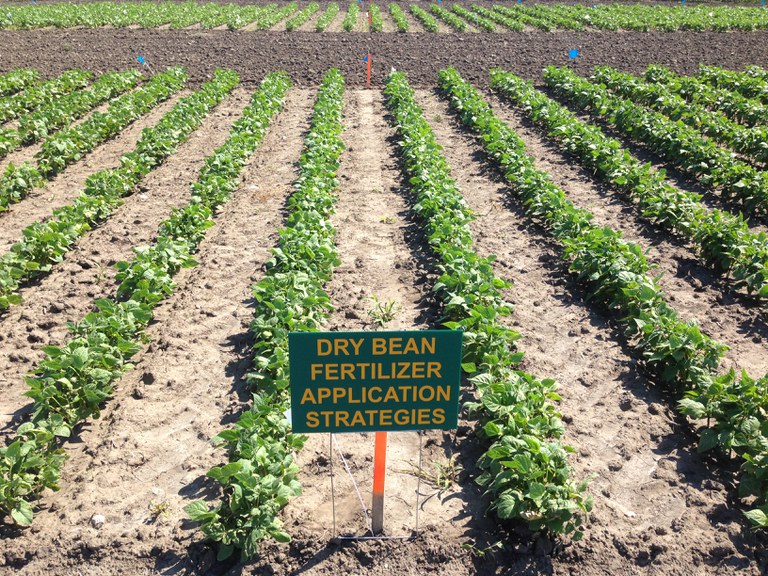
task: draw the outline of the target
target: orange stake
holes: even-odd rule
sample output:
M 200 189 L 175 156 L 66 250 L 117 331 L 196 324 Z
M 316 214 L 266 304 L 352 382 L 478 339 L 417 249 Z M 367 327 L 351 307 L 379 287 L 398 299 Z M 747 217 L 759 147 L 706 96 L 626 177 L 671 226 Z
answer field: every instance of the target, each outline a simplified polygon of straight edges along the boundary
M 371 84 L 371 75 L 372 57 L 370 53 L 368 53 L 367 56 L 367 70 L 366 81 L 366 85 L 370 90 Z
M 386 458 L 387 436 L 387 432 L 375 432 L 373 490 L 372 501 L 372 533 L 377 534 L 382 533 L 383 527 L 384 499 L 384 490 L 386 466 Z

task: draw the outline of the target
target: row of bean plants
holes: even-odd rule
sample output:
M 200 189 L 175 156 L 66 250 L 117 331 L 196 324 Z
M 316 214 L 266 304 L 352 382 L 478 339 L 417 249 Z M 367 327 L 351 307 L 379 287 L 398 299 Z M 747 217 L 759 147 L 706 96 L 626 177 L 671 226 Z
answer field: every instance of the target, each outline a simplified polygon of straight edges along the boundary
M 27 87 L 24 91 L 0 98 L 0 122 L 8 122 L 42 105 L 53 101 L 60 97 L 87 86 L 93 76 L 92 72 L 80 70 L 71 70 L 64 73 L 59 77 L 40 84 Z
M 554 28 L 572 30 L 582 30 L 583 26 L 579 19 L 569 10 L 563 5 L 547 6 L 540 4 L 521 6 L 521 11 L 528 17 L 535 20 L 528 20 L 532 25 L 536 26 L 537 22 L 543 22 Z
M 666 302 L 662 292 L 649 273 L 650 268 L 640 246 L 622 239 L 618 231 L 593 225 L 590 212 L 576 208 L 546 174 L 536 169 L 521 140 L 514 131 L 496 117 L 476 89 L 462 79 L 454 69 L 439 72 L 440 84 L 463 123 L 481 136 L 487 155 L 495 161 L 514 192 L 520 197 L 529 215 L 539 221 L 564 247 L 564 255 L 570 262 L 570 268 L 586 286 L 592 299 L 603 303 L 616 312 L 629 343 L 641 353 L 646 368 L 657 375 L 661 381 L 673 385 L 682 398 L 679 407 L 682 413 L 702 423 L 699 448 L 703 452 L 718 447 L 728 452 L 732 450 L 742 458 L 741 496 L 756 497 L 754 508 L 745 513 L 757 525 L 768 526 L 768 425 L 765 417 L 768 412 L 768 375 L 756 381 L 743 372 L 739 375 L 733 370 L 723 375 L 716 374 L 720 361 L 728 347 L 703 334 L 694 322 L 684 322 Z
M 649 164 L 639 161 L 616 140 L 605 136 L 598 127 L 582 122 L 567 109 L 533 88 L 532 84 L 510 73 L 495 69 L 490 76 L 493 89 L 510 99 L 529 117 L 546 128 L 549 135 L 557 140 L 565 150 L 574 155 L 584 166 L 638 203 L 643 215 L 663 229 L 670 230 L 696 244 L 704 261 L 720 273 L 727 272 L 733 276 L 735 289 L 744 288 L 750 293 L 768 301 L 768 237 L 763 233 L 753 234 L 742 218 L 718 210 L 708 211 L 700 202 L 700 196 L 677 188 L 668 183 L 663 172 L 652 169 Z
M 61 467 L 66 458 L 60 443 L 89 418 L 99 418 L 102 404 L 113 394 L 115 382 L 131 367 L 129 360 L 145 343 L 143 332 L 151 319 L 153 307 L 174 290 L 170 277 L 182 267 L 193 265 L 190 255 L 202 239 L 204 230 L 209 227 L 213 209 L 232 187 L 226 180 L 232 175 L 225 170 L 223 159 L 233 161 L 232 155 L 209 162 L 202 173 L 209 179 L 216 178 L 216 195 L 213 200 L 204 198 L 198 189 L 193 190 L 193 201 L 187 208 L 179 210 L 161 224 L 157 244 L 148 250 L 137 249 L 133 263 L 120 263 L 118 295 L 114 298 L 96 300 L 95 311 L 68 327 L 73 337 L 63 347 L 48 346 L 43 349 L 45 355 L 27 380 L 30 388 L 26 395 L 35 400 L 31 419 L 20 426 L 8 445 L 0 449 L 0 511 L 11 516 L 16 523 L 24 525 L 32 523 L 34 510 L 31 502 L 46 489 L 57 490 Z M 198 103 L 211 102 L 215 90 L 220 93 L 219 99 L 230 90 L 232 79 L 237 82 L 235 72 L 227 72 L 210 82 L 167 114 L 158 126 L 145 132 L 146 149 L 133 152 L 123 166 L 144 173 L 159 159 L 148 156 L 155 146 L 173 150 L 178 137 L 177 132 L 187 132 L 178 122 L 196 123 L 190 117 Z M 258 130 L 269 119 L 260 116 L 255 125 Z M 220 192 L 218 184 L 227 184 Z M 259 100 L 259 115 L 263 103 Z
M 764 163 L 768 160 L 768 127 L 760 126 L 752 128 L 746 128 L 728 118 L 724 115 L 687 101 L 660 84 L 646 82 L 630 74 L 623 73 L 609 67 L 597 66 L 594 70 L 594 79 L 607 87 L 615 94 L 646 106 L 663 114 L 676 121 L 678 120 L 736 151 L 749 157 L 748 159 Z
M 550 66 L 544 70 L 544 81 L 557 95 L 580 109 L 601 117 L 669 162 L 708 186 L 721 187 L 723 196 L 731 200 L 737 199 L 744 210 L 765 217 L 768 213 L 768 174 L 737 158 L 733 154 L 714 143 L 696 130 L 682 123 L 671 120 L 665 115 L 647 109 L 629 100 L 613 96 L 605 86 L 595 84 L 577 75 L 566 67 L 558 68 Z
M 502 291 L 510 285 L 493 274 L 493 256 L 482 258 L 474 251 L 470 223 L 473 219 L 429 126 L 403 73 L 393 73 L 388 77 L 385 92 L 388 107 L 393 116 L 406 175 L 416 200 L 413 210 L 424 223 L 429 243 L 437 258 L 440 276 L 432 290 L 441 301 L 447 328 L 463 330 L 463 368 L 477 389 L 478 401 L 469 405 L 471 412 L 479 415 L 478 434 L 490 444 L 477 463 L 483 472 L 477 479 L 491 499 L 490 509 L 500 518 L 522 520 L 533 530 L 572 534 L 575 539 L 581 539 L 583 515 L 591 509 L 591 502 L 585 495 L 585 485 L 571 481 L 566 454 L 573 449 L 557 441 L 563 431 L 563 424 L 552 402 L 558 400 L 553 379 L 541 379 L 515 368 L 522 358 L 514 344 L 521 334 L 504 326 L 498 318 L 511 314 L 511 308 L 504 300 Z
M 503 15 L 508 18 L 519 22 L 523 25 L 527 25 L 545 31 L 552 31 L 556 29 L 556 25 L 544 19 L 532 15 L 518 8 L 512 8 L 505 6 L 495 5 L 493 9 L 496 12 Z
M 483 17 L 495 23 L 500 24 L 510 30 L 519 32 L 523 30 L 525 26 L 519 19 L 505 15 L 498 11 L 485 8 L 476 4 L 471 6 L 471 10 Z
M 275 3 L 264 7 L 249 5 L 186 2 L 182 3 L 164 2 L 94 2 L 73 4 L 65 3 L 6 6 L 0 13 L 0 29 L 32 29 L 52 26 L 62 28 L 79 26 L 96 27 L 106 26 L 123 27 L 136 25 L 147 28 L 167 25 L 173 28 L 183 28 L 198 24 L 205 29 L 225 25 L 234 30 L 257 21 L 267 14 L 276 14 L 270 26 L 258 24 L 256 28 L 270 27 L 287 18 L 297 10 L 295 2 L 279 9 Z M 500 5 L 493 8 L 509 19 L 544 30 L 566 29 L 580 30 L 586 27 L 608 30 L 660 31 L 693 30 L 702 31 L 755 30 L 768 28 L 768 12 L 758 7 L 716 6 L 653 6 L 606 4 L 591 7 L 582 5 L 545 5 L 525 6 L 515 3 L 512 7 Z M 467 7 L 473 11 L 476 4 L 470 3 Z
M 763 104 L 768 104 L 768 81 L 745 73 L 723 69 L 723 68 L 713 66 L 701 65 L 697 77 L 703 82 L 711 86 L 728 90 L 739 93 L 748 98 L 753 98 L 758 100 Z
M 142 77 L 136 69 L 123 72 L 107 73 L 98 78 L 90 87 L 58 98 L 34 111 L 19 118 L 17 129 L 0 129 L 0 159 L 21 145 L 29 145 L 68 125 L 99 105 L 133 88 Z
M 297 29 L 311 18 L 320 8 L 319 2 L 312 2 L 303 9 L 290 18 L 286 23 L 286 30 L 291 31 Z
M 182 88 L 187 78 L 183 69 L 177 67 L 156 75 L 148 82 L 138 89 L 114 99 L 104 113 L 95 112 L 85 121 L 49 136 L 35 155 L 36 165 L 26 161 L 18 166 L 10 162 L 0 179 L 0 211 L 6 210 L 9 205 L 25 198 L 31 190 L 60 173 L 64 168 L 95 148 L 99 144 L 118 134 L 121 130 L 171 96 Z
M 370 24 L 370 32 L 383 32 L 383 19 L 380 8 L 377 4 L 369 4 Z
M 431 14 L 416 4 L 410 4 L 409 9 L 412 14 L 428 32 L 438 32 L 438 22 Z
M 340 9 L 338 2 L 331 2 L 321 16 L 318 19 L 315 26 L 316 31 L 320 32 L 324 31 L 337 15 Z
M 337 70 L 331 69 L 325 75 L 318 94 L 309 131 L 301 157 L 295 191 L 287 201 L 288 217 L 263 279 L 254 286 L 255 303 L 251 331 L 255 339 L 254 371 L 248 375 L 253 391 L 253 406 L 244 412 L 235 426 L 219 433 L 213 440 L 227 447 L 229 463 L 211 469 L 207 475 L 222 485 L 221 501 L 211 509 L 205 501 L 191 503 L 186 508 L 192 519 L 200 521 L 207 537 L 220 543 L 218 559 L 225 559 L 238 550 L 243 559 L 255 556 L 262 540 L 270 537 L 283 542 L 291 538 L 283 530 L 277 514 L 290 498 L 301 493 L 293 452 L 302 447 L 306 437 L 293 434 L 284 412 L 290 407 L 289 384 L 288 333 L 292 331 L 316 331 L 325 320 L 331 307 L 329 298 L 323 287 L 339 263 L 335 243 L 335 230 L 329 221 L 334 209 L 339 158 L 344 146 L 341 139 L 344 78 Z
M 460 16 L 478 28 L 488 32 L 495 32 L 496 27 L 493 21 L 484 17 L 478 13 L 470 10 L 460 4 L 457 3 L 452 5 L 452 11 Z
M 284 6 L 269 10 L 263 10 L 259 14 L 254 22 L 255 26 L 260 30 L 268 30 L 280 22 L 287 18 L 297 10 L 298 6 L 297 2 L 293 1 L 284 5 Z
M 407 32 L 409 28 L 409 23 L 401 7 L 395 2 L 391 2 L 389 5 L 390 14 L 394 22 L 398 32 Z
M 700 5 L 663 7 L 656 5 L 628 4 L 603 4 L 593 7 L 578 5 L 563 7 L 548 7 L 544 9 L 579 19 L 586 26 L 608 30 L 622 30 L 645 31 L 655 30 L 666 31 L 688 30 L 697 31 L 756 30 L 768 28 L 768 12 L 759 7 Z
M 467 26 L 465 21 L 454 13 L 439 4 L 432 4 L 430 7 L 430 11 L 438 18 L 447 24 L 452 28 L 458 32 L 465 32 Z
M 20 289 L 27 282 L 45 275 L 61 260 L 79 238 L 94 226 L 107 220 L 122 201 L 122 197 L 129 195 L 141 179 L 158 166 L 198 127 L 207 115 L 240 81 L 234 71 L 217 70 L 212 79 L 191 95 L 180 100 L 154 127 L 144 130 L 134 150 L 120 157 L 120 168 L 99 171 L 89 177 L 81 194 L 73 203 L 55 210 L 49 219 L 37 222 L 23 229 L 24 238 L 12 246 L 9 252 L 0 257 L 0 310 L 20 301 Z
M 353 30 L 356 24 L 358 15 L 360 10 L 359 4 L 353 1 L 349 6 L 348 10 L 342 23 L 342 29 L 347 32 L 349 32 Z
M 650 65 L 643 76 L 647 81 L 664 85 L 669 90 L 679 95 L 688 101 L 711 110 L 720 112 L 733 120 L 749 127 L 768 125 L 768 106 L 756 100 L 726 89 L 713 87 L 695 77 L 678 75 L 665 67 L 657 65 Z
M 40 76 L 38 71 L 31 69 L 16 69 L 0 75 L 0 96 L 7 96 L 15 93 L 35 84 L 39 81 Z

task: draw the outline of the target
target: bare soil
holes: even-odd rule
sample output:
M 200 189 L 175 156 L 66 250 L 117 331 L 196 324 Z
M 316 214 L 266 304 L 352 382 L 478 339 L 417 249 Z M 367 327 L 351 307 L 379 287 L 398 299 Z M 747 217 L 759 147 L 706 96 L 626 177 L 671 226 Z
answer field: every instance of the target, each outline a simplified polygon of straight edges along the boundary
M 426 87 L 433 85 L 437 70 L 450 66 L 457 68 L 469 80 L 485 86 L 489 68 L 502 67 L 537 82 L 545 65 L 569 65 L 582 74 L 589 74 L 594 65 L 611 65 L 628 72 L 641 72 L 650 63 L 664 64 L 680 73 L 694 73 L 700 63 L 740 68 L 747 64 L 768 65 L 768 54 L 763 48 L 768 42 L 768 31 L 744 33 L 714 33 L 566 32 L 549 33 L 535 30 L 519 33 L 491 34 L 484 33 L 444 34 L 417 32 L 404 34 L 390 33 L 245 32 L 193 30 L 56 29 L 50 30 L 0 31 L 0 45 L 7 47 L 0 65 L 0 72 L 21 66 L 34 66 L 49 76 L 76 67 L 86 67 L 98 72 L 133 67 L 140 53 L 154 70 L 177 64 L 187 67 L 193 82 L 203 82 L 218 67 L 235 68 L 246 83 L 258 83 L 266 73 L 276 69 L 285 69 L 297 83 L 308 86 L 318 85 L 326 69 L 338 67 L 351 85 L 363 85 L 365 81 L 364 55 L 369 51 L 373 56 L 372 81 L 380 86 L 392 68 L 407 71 L 413 84 Z M 568 51 L 579 48 L 579 59 L 569 62 Z M 343 15 L 340 11 L 332 26 L 340 25 Z
M 268 71 L 285 67 L 299 84 L 246 168 L 242 185 L 218 215 L 197 255 L 198 266 L 179 272 L 176 292 L 157 308 L 148 346 L 136 357 L 136 368 L 122 379 L 99 419 L 85 425 L 68 444 L 61 492 L 44 494 L 31 529 L 0 525 L 0 575 L 156 574 L 335 575 L 342 574 L 715 576 L 768 574 L 768 538 L 749 529 L 736 493 L 737 462 L 697 454 L 695 429 L 674 413 L 675 398 L 653 382 L 617 329 L 614 317 L 590 303 L 568 272 L 559 248 L 524 212 L 487 162 L 476 139 L 462 131 L 435 89 L 435 71 L 450 64 L 483 87 L 491 66 L 503 66 L 538 81 L 544 64 L 564 62 L 568 48 L 579 47 L 585 59 L 573 65 L 584 74 L 597 62 L 639 73 L 649 62 L 664 63 L 681 72 L 693 72 L 699 62 L 766 65 L 765 33 L 741 34 L 399 34 L 233 33 L 226 31 L 52 30 L 0 33 L 4 68 L 33 65 L 49 76 L 80 64 L 96 71 L 131 66 L 140 51 L 154 67 L 183 63 L 198 83 L 219 66 L 235 67 L 250 88 Z M 391 434 L 385 519 L 387 536 L 419 536 L 413 540 L 339 541 L 333 535 L 364 533 L 370 500 L 372 435 L 337 435 L 337 450 L 326 436 L 313 436 L 298 456 L 305 493 L 288 504 L 281 517 L 294 539 L 289 546 L 266 542 L 260 556 L 245 564 L 215 562 L 215 552 L 181 508 L 195 498 L 216 499 L 216 488 L 204 472 L 227 457 L 208 440 L 237 417 L 249 401 L 245 377 L 250 365 L 250 286 L 259 279 L 284 217 L 319 78 L 332 65 L 348 74 L 337 214 L 333 217 L 341 263 L 328 289 L 334 308 L 327 330 L 375 329 L 372 297 L 397 304 L 389 329 L 423 329 L 440 323 L 431 292 L 435 268 L 420 226 L 412 217 L 408 183 L 401 172 L 380 85 L 391 66 L 406 70 L 468 203 L 477 216 L 472 229 L 480 254 L 497 254 L 496 274 L 513 283 L 506 296 L 516 309 L 508 322 L 521 333 L 527 371 L 558 379 L 574 477 L 588 478 L 596 506 L 580 543 L 535 538 L 517 525 L 501 525 L 483 512 L 487 504 L 474 480 L 481 447 L 464 418 L 457 431 Z M 222 142 L 247 100 L 248 90 L 238 88 L 167 162 L 150 175 L 109 221 L 87 235 L 48 278 L 24 291 L 25 302 L 0 317 L 0 412 L 6 437 L 26 414 L 23 373 L 34 367 L 45 344 L 63 342 L 66 322 L 78 320 L 96 297 L 115 293 L 113 262 L 129 257 L 132 247 L 151 242 L 158 222 L 186 200 L 203 158 Z M 646 227 L 633 208 L 593 181 L 515 111 L 491 96 L 493 106 L 522 136 L 536 160 L 577 204 L 646 247 L 674 307 L 732 348 L 725 363 L 759 375 L 768 370 L 765 323 L 754 307 L 697 264 L 690 246 Z M 61 173 L 48 192 L 66 199 L 89 172 L 115 161 L 136 135 L 125 134 Z M 9 231 L 44 211 L 38 195 L 20 203 L 1 220 Z M 375 89 L 355 88 L 362 83 L 362 53 L 374 53 Z M 89 522 L 95 513 L 107 518 L 99 530 Z M 414 473 L 422 457 L 422 481 Z

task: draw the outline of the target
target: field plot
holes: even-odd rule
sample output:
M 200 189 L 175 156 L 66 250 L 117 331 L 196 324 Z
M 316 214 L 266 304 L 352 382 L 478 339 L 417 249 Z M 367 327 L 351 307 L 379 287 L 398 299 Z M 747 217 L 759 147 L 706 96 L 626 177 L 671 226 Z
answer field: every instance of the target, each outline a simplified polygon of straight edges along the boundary
M 13 47 L 0 73 L 5 148 L 0 181 L 0 574 L 385 574 L 760 575 L 768 573 L 768 157 L 768 75 L 763 32 L 640 32 L 622 9 L 478 4 L 384 4 L 373 14 L 374 34 L 356 4 L 305 3 L 196 9 L 191 3 L 167 5 L 181 14 L 177 31 L 160 15 L 127 8 L 124 17 L 146 17 L 156 30 L 137 29 L 132 21 L 107 23 L 124 29 L 0 30 L 0 41 Z M 287 332 L 298 330 L 433 330 L 445 325 L 465 330 L 461 415 L 457 431 L 390 434 L 385 521 L 386 535 L 419 538 L 338 543 L 332 535 L 365 533 L 371 490 L 373 434 L 294 436 L 286 420 Z M 373 87 L 364 89 L 362 54 L 374 54 Z M 670 19 L 636 8 L 656 28 L 675 30 Z M 607 31 L 582 30 L 584 17 L 597 15 Z M 136 51 L 152 65 L 135 73 Z M 658 52 L 662 40 L 680 51 Z M 569 48 L 581 55 L 567 67 Z

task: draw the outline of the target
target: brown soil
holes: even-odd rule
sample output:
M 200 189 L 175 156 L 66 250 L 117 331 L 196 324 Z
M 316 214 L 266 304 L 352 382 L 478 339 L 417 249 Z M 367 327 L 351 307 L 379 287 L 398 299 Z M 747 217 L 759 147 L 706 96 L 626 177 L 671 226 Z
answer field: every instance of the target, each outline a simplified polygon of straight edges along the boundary
M 576 69 L 607 62 L 635 72 L 656 61 L 690 73 L 699 62 L 765 65 L 765 33 L 745 34 L 403 34 L 232 33 L 224 31 L 54 30 L 35 32 L 0 32 L 6 68 L 32 64 L 50 76 L 76 64 L 98 71 L 133 63 L 132 52 L 150 53 L 153 67 L 183 63 L 199 83 L 217 66 L 234 66 L 250 84 L 274 69 L 285 67 L 301 85 L 289 93 L 287 104 L 246 169 L 243 184 L 217 216 L 197 256 L 198 265 L 177 275 L 177 291 L 157 308 L 147 348 L 136 357 L 136 369 L 121 379 L 101 418 L 88 424 L 68 443 L 61 492 L 44 494 L 31 530 L 0 526 L 0 575 L 151 574 L 438 574 L 448 576 L 475 574 L 699 576 L 768 574 L 768 538 L 749 529 L 736 494 L 737 462 L 697 455 L 694 430 L 674 413 L 675 398 L 652 383 L 609 314 L 585 301 L 585 294 L 568 273 L 558 247 L 526 216 L 486 161 L 476 140 L 461 130 L 434 89 L 436 69 L 451 64 L 483 86 L 490 66 L 503 65 L 538 81 L 543 64 L 560 63 L 575 41 L 585 56 Z M 304 492 L 281 515 L 294 540 L 289 546 L 266 542 L 260 556 L 245 565 L 215 562 L 215 553 L 181 508 L 194 498 L 216 499 L 215 485 L 203 474 L 226 457 L 208 439 L 232 421 L 249 400 L 244 377 L 250 365 L 250 286 L 259 279 L 282 222 L 319 78 L 330 65 L 341 67 L 352 85 L 362 83 L 362 54 L 371 46 L 377 84 L 392 65 L 408 71 L 455 177 L 477 217 L 473 227 L 478 253 L 498 255 L 496 274 L 514 283 L 506 295 L 516 308 L 508 322 L 522 333 L 525 370 L 559 380 L 567 441 L 577 449 L 571 460 L 575 478 L 590 478 L 595 505 L 582 543 L 534 539 L 518 526 L 501 526 L 484 512 L 486 503 L 474 482 L 479 445 L 465 419 L 454 433 L 390 434 L 385 530 L 392 536 L 409 535 L 416 527 L 416 496 L 419 492 L 419 537 L 412 541 L 333 541 L 329 437 L 313 436 L 298 456 Z M 335 309 L 325 328 L 332 330 L 372 329 L 372 296 L 399 305 L 388 329 L 424 329 L 440 321 L 430 293 L 435 268 L 419 225 L 410 216 L 411 196 L 398 164 L 381 92 L 351 88 L 345 93 L 345 149 L 339 171 L 339 198 L 334 222 L 342 262 L 328 288 Z M 151 242 L 158 222 L 184 201 L 203 159 L 221 142 L 247 100 L 247 92 L 240 89 L 218 107 L 187 143 L 151 175 L 106 224 L 86 236 L 49 277 L 24 292 L 25 301 L 0 319 L 2 418 L 8 435 L 24 412 L 22 375 L 41 357 L 41 346 L 65 339 L 65 321 L 79 319 L 96 297 L 115 293 L 113 261 L 129 257 L 131 247 Z M 648 258 L 663 271 L 662 286 L 685 318 L 697 317 L 706 331 L 732 346 L 726 361 L 758 375 L 768 369 L 764 328 L 750 304 L 698 265 L 689 246 L 644 226 L 633 209 L 592 181 L 515 112 L 492 97 L 496 111 L 517 128 L 537 160 L 581 207 L 650 249 Z M 364 533 L 370 500 L 372 434 L 335 437 L 363 499 L 362 506 L 338 454 L 333 452 L 336 534 Z M 107 147 L 114 156 L 89 156 L 50 185 L 51 193 L 116 159 L 131 146 L 127 131 Z M 450 487 L 413 476 L 422 444 L 424 472 L 456 462 Z M 34 196 L 3 217 L 5 228 L 18 230 L 26 211 L 38 209 Z M 107 517 L 100 530 L 90 526 L 94 513 Z M 677 42 L 678 53 L 658 52 Z M 60 58 L 65 43 L 72 58 Z
M 172 65 L 186 65 L 194 82 L 203 82 L 217 66 L 237 69 L 245 83 L 256 83 L 267 73 L 276 69 L 286 69 L 297 83 L 317 86 L 327 68 L 338 67 L 352 85 L 364 85 L 366 73 L 361 59 L 368 50 L 374 55 L 373 81 L 380 86 L 392 67 L 407 71 L 413 84 L 426 87 L 434 84 L 436 71 L 453 65 L 468 79 L 486 85 L 488 69 L 497 65 L 536 81 L 547 64 L 568 64 L 568 51 L 576 47 L 581 51 L 578 61 L 570 63 L 578 73 L 588 74 L 594 65 L 611 65 L 630 72 L 640 72 L 650 63 L 664 64 L 681 73 L 693 73 L 701 62 L 739 68 L 747 64 L 768 65 L 768 54 L 761 48 L 768 43 L 768 31 L 745 33 L 645 33 L 567 32 L 549 33 L 538 31 L 503 34 L 432 34 L 428 33 L 380 34 L 293 32 L 266 32 L 258 33 L 221 31 L 72 29 L 64 30 L 0 31 L 0 45 L 8 47 L 0 66 L 0 71 L 22 66 L 35 66 L 48 75 L 59 74 L 69 68 L 84 66 L 99 72 L 134 66 L 136 54 L 142 54 L 150 65 L 158 69 Z M 332 27 L 343 20 L 341 12 Z

